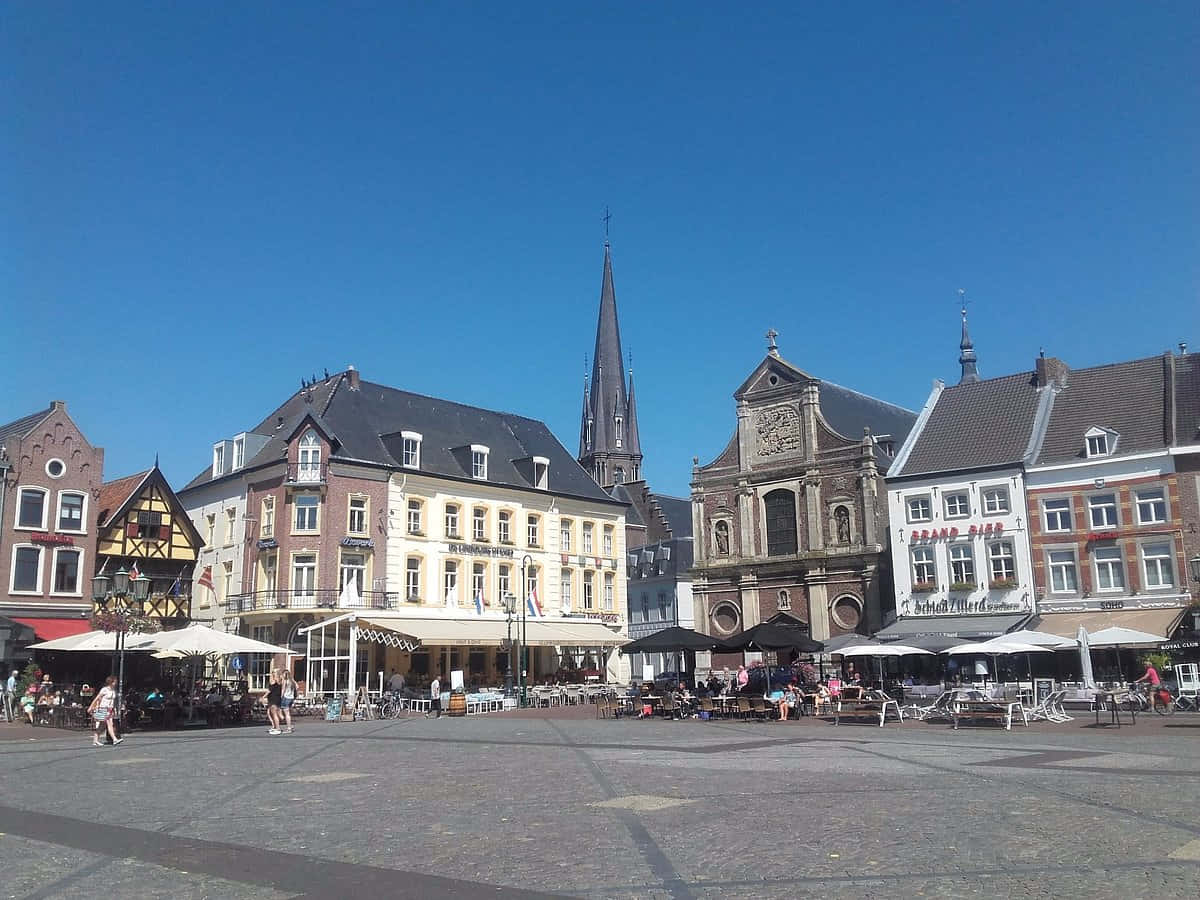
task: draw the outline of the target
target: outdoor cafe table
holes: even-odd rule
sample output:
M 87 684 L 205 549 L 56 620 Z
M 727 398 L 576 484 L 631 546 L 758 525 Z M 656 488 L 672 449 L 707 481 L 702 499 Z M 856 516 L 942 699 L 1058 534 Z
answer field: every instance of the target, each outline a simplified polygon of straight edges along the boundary
M 1133 704 L 1128 702 L 1128 693 L 1111 690 L 1096 690 L 1093 701 L 1093 707 L 1095 714 L 1095 723 L 1098 727 L 1103 724 L 1108 725 L 1114 724 L 1121 728 L 1120 705 L 1123 701 L 1128 703 L 1128 709 L 1131 719 L 1131 724 L 1136 724 L 1136 712 Z M 1110 722 L 1101 724 L 1100 716 L 1101 708 L 1107 706 L 1110 712 Z
M 1027 726 L 1028 722 L 1021 703 L 1015 700 L 991 699 L 985 700 L 957 699 L 953 703 L 953 726 L 956 730 L 960 719 L 995 719 L 1004 721 L 1006 730 L 1010 730 L 1014 716 L 1018 716 L 1021 722 Z

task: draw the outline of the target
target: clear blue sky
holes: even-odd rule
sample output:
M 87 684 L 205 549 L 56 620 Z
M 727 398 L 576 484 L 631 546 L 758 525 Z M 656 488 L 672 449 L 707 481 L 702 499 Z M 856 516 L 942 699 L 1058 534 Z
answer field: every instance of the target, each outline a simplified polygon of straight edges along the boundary
M 157 450 L 168 478 L 180 486 L 210 461 L 210 443 L 255 424 L 311 374 L 355 364 L 368 380 L 544 419 L 569 449 L 576 449 L 584 357 L 592 349 L 601 273 L 604 207 L 608 204 L 623 342 L 633 353 L 647 477 L 657 490 L 687 496 L 692 456 L 710 461 L 734 430 L 733 391 L 764 355 L 766 328 L 777 328 L 783 356 L 811 373 L 917 410 L 935 377 L 957 379 L 957 288 L 969 290 L 972 332 L 984 377 L 1030 368 L 1040 346 L 1076 367 L 1158 353 L 1186 339 L 1200 352 L 1200 21 L 1195 3 L 533 4 L 151 4 L 9 3 L 0 14 L 0 318 L 7 375 L 0 416 L 5 422 L 62 398 L 90 438 L 106 448 L 109 479 L 149 466 Z

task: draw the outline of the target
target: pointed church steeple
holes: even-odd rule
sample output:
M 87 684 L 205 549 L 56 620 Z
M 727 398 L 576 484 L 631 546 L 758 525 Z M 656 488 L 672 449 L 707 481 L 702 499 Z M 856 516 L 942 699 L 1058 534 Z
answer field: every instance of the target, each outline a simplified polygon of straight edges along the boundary
M 600 303 L 593 357 L 590 390 L 585 393 L 585 411 L 581 426 L 579 463 L 605 488 L 616 483 L 640 479 L 642 459 L 635 407 L 632 397 L 632 381 L 626 382 L 612 272 L 611 249 L 607 239 L 605 245 Z
M 980 381 L 977 369 L 977 359 L 968 330 L 965 292 L 960 290 L 962 325 L 959 362 L 961 367 L 961 375 L 959 384 L 973 383 Z

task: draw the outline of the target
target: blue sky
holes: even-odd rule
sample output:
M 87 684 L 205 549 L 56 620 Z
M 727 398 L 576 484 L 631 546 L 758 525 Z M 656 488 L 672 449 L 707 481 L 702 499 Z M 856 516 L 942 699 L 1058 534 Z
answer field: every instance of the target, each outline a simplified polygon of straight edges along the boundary
M 439 4 L 8 4 L 0 16 L 0 292 L 9 384 L 0 401 L 4 422 L 63 398 L 89 438 L 107 449 L 106 477 L 118 477 L 160 461 L 177 486 L 208 464 L 211 442 L 254 425 L 310 375 L 355 364 L 367 380 L 544 419 L 570 450 L 576 448 L 584 359 L 593 343 L 602 265 L 603 211 L 608 205 L 623 343 L 633 353 L 647 478 L 656 490 L 687 496 L 692 456 L 711 461 L 734 430 L 733 391 L 764 355 L 766 328 L 777 328 L 783 357 L 813 374 L 917 410 L 934 378 L 957 379 L 958 288 L 968 290 L 972 331 L 984 377 L 1030 368 L 1040 347 L 1077 367 L 1158 353 L 1184 339 L 1200 349 L 1200 18 L 1193 3 L 885 3 L 852 5 L 643 3 Z

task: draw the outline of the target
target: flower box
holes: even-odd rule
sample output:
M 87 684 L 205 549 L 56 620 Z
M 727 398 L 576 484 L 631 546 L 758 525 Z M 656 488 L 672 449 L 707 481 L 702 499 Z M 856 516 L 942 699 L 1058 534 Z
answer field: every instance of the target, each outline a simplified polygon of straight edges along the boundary
M 973 582 L 952 582 L 949 587 L 950 591 L 955 592 L 973 591 L 979 586 Z
M 931 593 L 937 590 L 937 586 L 935 582 L 928 582 L 924 583 L 915 583 L 912 588 L 912 593 L 917 594 Z
M 995 579 L 990 582 L 990 589 L 995 590 L 1007 590 L 1012 589 L 1018 586 L 1018 581 L 1015 579 Z

